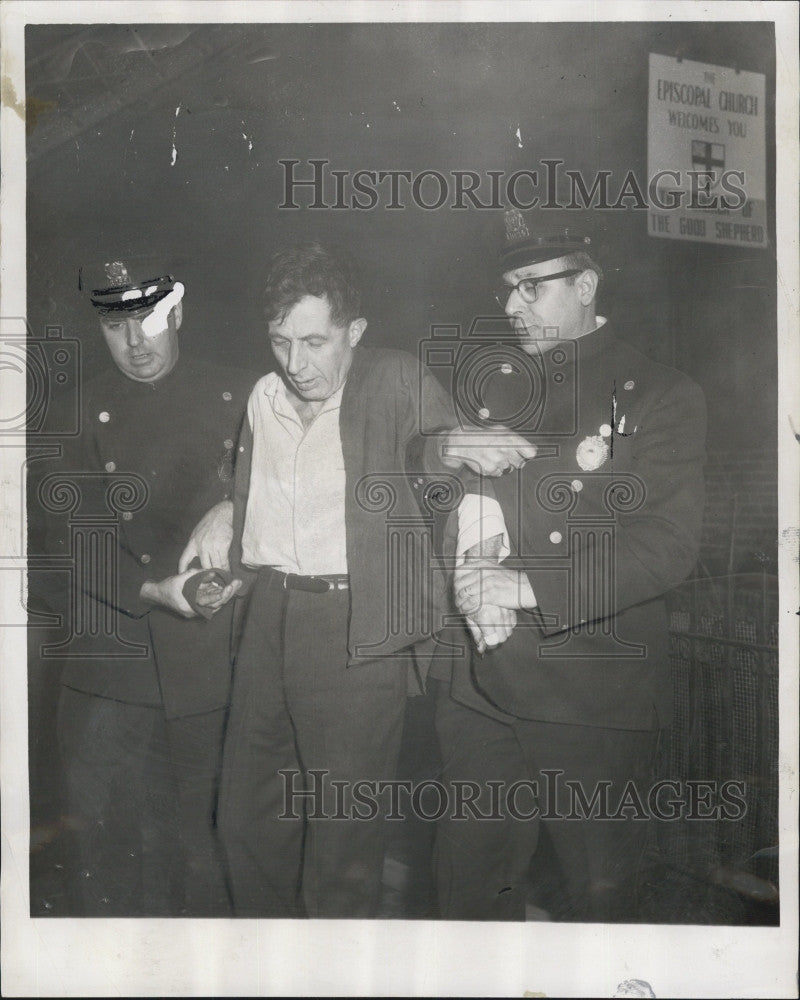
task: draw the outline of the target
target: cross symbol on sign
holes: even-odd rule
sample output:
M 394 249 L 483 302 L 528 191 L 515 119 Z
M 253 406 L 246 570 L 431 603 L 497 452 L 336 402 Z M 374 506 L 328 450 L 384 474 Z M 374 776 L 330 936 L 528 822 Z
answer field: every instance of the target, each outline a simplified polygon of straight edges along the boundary
M 725 144 L 717 144 L 699 140 L 692 140 L 691 146 L 692 164 L 693 168 L 699 167 L 707 171 L 713 171 L 717 168 L 724 171 L 725 163 Z M 712 178 L 705 178 L 707 186 L 712 186 Z M 713 182 L 716 183 L 716 177 Z

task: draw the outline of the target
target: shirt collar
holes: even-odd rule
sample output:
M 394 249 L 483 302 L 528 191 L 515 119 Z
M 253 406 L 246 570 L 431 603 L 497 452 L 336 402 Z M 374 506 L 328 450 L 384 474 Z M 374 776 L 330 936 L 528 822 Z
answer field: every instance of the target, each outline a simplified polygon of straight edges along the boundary
M 300 422 L 299 417 L 288 395 L 286 384 L 278 372 L 272 372 L 268 377 L 263 390 L 265 395 L 269 400 L 274 412 L 279 415 Z M 333 395 L 325 400 L 317 416 L 340 408 L 346 380 Z

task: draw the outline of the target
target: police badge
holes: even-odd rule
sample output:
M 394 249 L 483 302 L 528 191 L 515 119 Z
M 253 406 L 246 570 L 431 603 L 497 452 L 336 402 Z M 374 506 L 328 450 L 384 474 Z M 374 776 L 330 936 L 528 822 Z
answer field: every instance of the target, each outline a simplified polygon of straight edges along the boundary
M 585 471 L 594 471 L 600 468 L 608 459 L 610 452 L 609 445 L 601 435 L 595 435 L 584 438 L 579 444 L 576 450 L 576 459 L 581 469 Z

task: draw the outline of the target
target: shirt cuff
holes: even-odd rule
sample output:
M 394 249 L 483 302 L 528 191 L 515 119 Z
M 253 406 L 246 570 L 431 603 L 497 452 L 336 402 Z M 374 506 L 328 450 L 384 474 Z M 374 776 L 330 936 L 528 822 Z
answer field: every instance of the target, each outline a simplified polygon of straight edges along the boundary
M 497 558 L 499 563 L 510 554 L 509 539 L 503 513 L 496 499 L 482 495 L 469 493 L 465 495 L 458 507 L 458 534 L 456 546 L 456 565 L 461 566 L 464 561 L 464 552 L 496 535 L 502 535 L 501 548 Z

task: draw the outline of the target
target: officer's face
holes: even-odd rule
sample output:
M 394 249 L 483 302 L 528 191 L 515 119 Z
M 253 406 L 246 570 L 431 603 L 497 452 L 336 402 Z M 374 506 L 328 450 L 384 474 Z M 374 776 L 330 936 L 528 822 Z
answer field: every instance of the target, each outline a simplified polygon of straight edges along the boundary
M 122 313 L 108 313 L 100 318 L 101 327 L 113 360 L 122 373 L 132 380 L 143 382 L 154 382 L 166 376 L 174 367 L 178 359 L 178 332 L 182 316 L 181 303 L 168 313 L 163 330 L 146 335 L 141 324 L 149 313 L 128 314 Z
M 282 370 L 290 391 L 298 398 L 307 402 L 323 401 L 333 395 L 344 382 L 352 362 L 353 352 L 367 325 L 365 319 L 357 319 L 345 326 L 337 326 L 331 318 L 328 298 L 307 295 L 291 308 L 281 321 L 270 321 L 268 328 L 268 335 L 273 353 Z
M 594 328 L 593 298 L 596 283 L 592 272 L 583 272 L 571 278 L 560 278 L 537 285 L 536 301 L 528 303 L 516 289 L 511 294 L 504 308 L 520 340 L 522 349 L 531 355 L 551 346 L 560 339 L 575 339 Z M 543 277 L 567 269 L 566 263 L 561 259 L 527 265 L 503 274 L 505 284 L 513 286 L 525 278 Z

